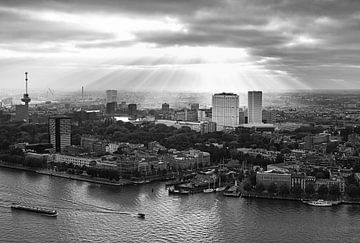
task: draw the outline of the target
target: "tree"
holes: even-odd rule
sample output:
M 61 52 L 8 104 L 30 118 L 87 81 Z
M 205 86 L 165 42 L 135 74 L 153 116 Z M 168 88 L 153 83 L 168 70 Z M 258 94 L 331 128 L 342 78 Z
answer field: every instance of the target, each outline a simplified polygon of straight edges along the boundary
M 276 184 L 275 183 L 271 183 L 268 187 L 267 190 L 268 192 L 273 194 L 277 192 L 278 189 Z
M 246 183 L 244 183 L 243 189 L 246 191 L 251 191 L 252 187 L 251 186 L 247 181 Z
M 320 196 L 325 196 L 327 195 L 329 191 L 327 186 L 325 185 L 320 185 L 320 186 L 317 191 Z
M 330 186 L 329 190 L 329 194 L 335 196 L 339 196 L 340 194 L 340 189 L 338 185 L 334 184 Z
M 290 192 L 289 188 L 287 184 L 281 184 L 281 186 L 279 188 L 279 193 L 282 195 L 288 195 Z
M 256 184 L 255 191 L 256 189 L 256 192 L 260 193 L 264 191 L 265 190 L 265 186 L 261 183 L 257 183 L 259 184 Z
M 315 192 L 314 185 L 312 184 L 307 184 L 305 187 L 305 193 L 308 195 L 313 195 Z
M 351 184 L 347 186 L 346 191 L 346 192 L 350 197 L 355 198 L 359 196 L 359 188 L 358 186 L 354 184 Z
M 300 184 L 295 184 L 291 190 L 291 191 L 293 194 L 298 196 L 302 194 L 303 191 Z

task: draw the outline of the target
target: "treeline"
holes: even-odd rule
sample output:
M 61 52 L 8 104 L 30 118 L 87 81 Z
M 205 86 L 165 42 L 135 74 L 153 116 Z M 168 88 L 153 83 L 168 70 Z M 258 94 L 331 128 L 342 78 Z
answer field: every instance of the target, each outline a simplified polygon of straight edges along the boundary
M 92 177 L 96 177 L 103 178 L 111 180 L 119 181 L 120 177 L 119 171 L 117 170 L 106 169 L 93 167 L 90 167 L 86 169 L 86 173 L 90 176 Z
M 48 143 L 48 128 L 46 124 L 32 124 L 14 123 L 12 124 L 0 125 L 0 151 L 4 151 L 8 150 L 10 145 L 21 142 L 36 143 Z

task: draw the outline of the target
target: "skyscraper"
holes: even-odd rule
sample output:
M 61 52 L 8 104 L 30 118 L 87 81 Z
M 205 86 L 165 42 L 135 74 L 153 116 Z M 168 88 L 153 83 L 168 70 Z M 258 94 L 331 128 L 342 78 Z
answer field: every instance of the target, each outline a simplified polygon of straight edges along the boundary
M 262 91 L 249 91 L 248 94 L 248 123 L 251 124 L 262 123 Z
M 53 146 L 55 152 L 59 153 L 63 151 L 66 147 L 71 146 L 71 119 L 70 117 L 62 116 L 55 116 L 53 117 L 49 117 L 49 132 L 50 142 Z
M 106 90 L 106 103 L 111 103 L 116 102 L 117 104 L 117 90 Z
M 112 115 L 116 112 L 117 108 L 117 90 L 106 90 L 106 113 Z
M 237 127 L 239 124 L 239 96 L 235 94 L 231 93 L 217 93 L 219 94 L 214 94 L 212 98 L 212 121 L 216 123 L 216 127 L 218 131 L 222 130 L 227 127 Z

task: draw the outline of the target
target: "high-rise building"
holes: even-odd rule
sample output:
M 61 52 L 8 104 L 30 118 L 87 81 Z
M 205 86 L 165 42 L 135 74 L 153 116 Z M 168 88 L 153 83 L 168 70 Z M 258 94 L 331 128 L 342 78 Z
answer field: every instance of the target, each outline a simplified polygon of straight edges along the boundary
M 108 103 L 117 102 L 117 90 L 106 90 L 106 103 Z
M 117 107 L 117 103 L 115 102 L 109 102 L 111 103 L 107 103 L 106 106 L 106 114 L 113 115 L 114 115 L 114 114 L 116 111 Z
M 216 128 L 218 131 L 222 130 L 227 127 L 237 127 L 239 124 L 239 96 L 235 94 L 231 93 L 217 93 L 219 94 L 214 94 L 212 98 L 212 121 L 216 123 Z
M 164 112 L 168 112 L 170 108 L 169 104 L 165 103 L 163 103 L 162 106 L 162 111 Z
M 249 124 L 262 123 L 262 91 L 249 91 L 248 94 L 248 122 Z
M 53 146 L 54 151 L 58 153 L 63 152 L 66 147 L 71 146 L 71 119 L 70 117 L 62 116 L 56 116 L 52 117 L 49 117 L 49 122 L 48 120 L 49 128 L 49 132 L 50 142 Z
M 128 107 L 128 114 L 129 116 L 133 116 L 136 115 L 137 111 L 137 105 L 135 104 L 129 104 Z

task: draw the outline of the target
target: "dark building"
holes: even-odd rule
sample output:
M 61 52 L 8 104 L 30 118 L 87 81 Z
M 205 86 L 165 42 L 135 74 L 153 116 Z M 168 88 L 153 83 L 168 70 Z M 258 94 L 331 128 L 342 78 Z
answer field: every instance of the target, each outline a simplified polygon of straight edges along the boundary
M 129 104 L 128 107 L 128 115 L 132 116 L 136 115 L 137 111 L 137 105 L 135 104 Z
M 108 114 L 112 115 L 116 112 L 117 106 L 117 102 L 109 102 L 111 103 L 107 103 L 106 106 L 106 114 Z
M 162 106 L 162 111 L 167 112 L 171 109 L 170 108 L 169 104 L 165 103 L 163 103 Z
M 49 117 L 48 123 L 49 127 L 49 131 L 50 143 L 53 147 L 55 151 L 55 152 L 59 153 L 63 151 L 66 147 L 71 146 L 71 119 L 70 117 L 62 116 L 56 116 L 52 117 Z

